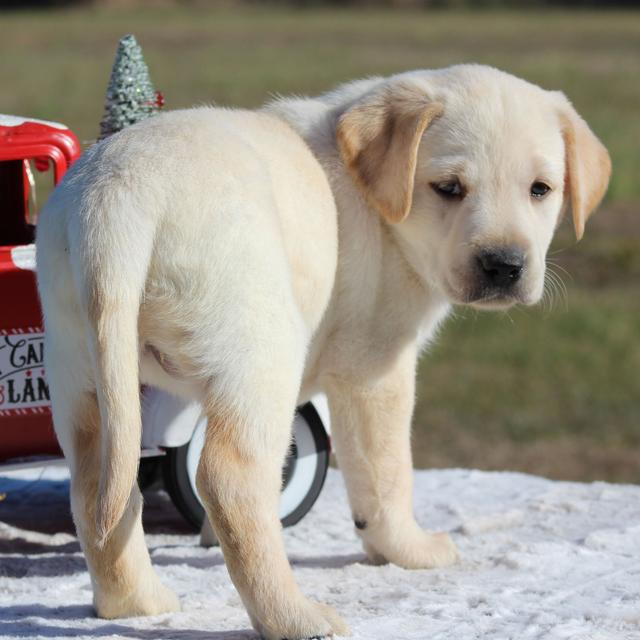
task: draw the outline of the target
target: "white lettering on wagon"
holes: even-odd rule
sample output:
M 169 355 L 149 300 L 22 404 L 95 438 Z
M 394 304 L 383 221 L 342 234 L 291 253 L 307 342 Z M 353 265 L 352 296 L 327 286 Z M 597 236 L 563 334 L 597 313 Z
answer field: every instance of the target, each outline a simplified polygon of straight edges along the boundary
M 43 364 L 44 340 L 44 333 L 26 333 L 22 334 L 0 335 L 0 412 L 6 410 L 45 407 L 50 405 L 50 397 Z

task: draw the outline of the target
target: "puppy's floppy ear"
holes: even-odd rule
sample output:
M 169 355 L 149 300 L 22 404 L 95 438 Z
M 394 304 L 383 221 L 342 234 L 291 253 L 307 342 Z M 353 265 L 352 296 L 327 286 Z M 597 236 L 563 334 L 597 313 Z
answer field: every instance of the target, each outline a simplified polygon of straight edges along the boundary
M 575 233 L 578 240 L 582 238 L 587 219 L 596 208 L 606 192 L 611 172 L 611 161 L 607 150 L 576 111 L 564 94 L 559 93 L 560 105 L 560 117 L 565 147 L 566 166 L 565 181 L 565 192 L 570 198 Z
M 391 223 L 397 223 L 405 219 L 411 208 L 418 148 L 422 136 L 426 128 L 442 111 L 442 106 L 430 100 L 421 88 L 403 80 L 385 86 L 368 95 L 351 107 L 340 117 L 337 127 L 337 139 L 342 159 L 369 204 L 376 209 Z

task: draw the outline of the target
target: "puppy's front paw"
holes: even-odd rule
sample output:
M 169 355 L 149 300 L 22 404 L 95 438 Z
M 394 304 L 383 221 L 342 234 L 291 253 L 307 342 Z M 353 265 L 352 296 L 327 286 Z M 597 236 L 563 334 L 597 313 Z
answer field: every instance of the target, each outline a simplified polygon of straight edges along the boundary
M 456 562 L 459 557 L 457 549 L 449 534 L 445 533 L 437 533 L 421 532 L 422 534 L 420 542 L 414 550 L 410 550 L 405 561 L 401 566 L 412 569 L 427 568 L 435 568 L 447 566 Z
M 336 636 L 347 636 L 351 635 L 349 628 L 339 615 L 330 606 L 302 599 L 296 606 L 287 607 L 286 611 L 272 613 L 270 620 L 260 621 L 252 617 L 253 627 L 267 640 L 305 640 L 326 638 Z
M 402 534 L 391 536 L 382 542 L 378 541 L 373 542 L 369 541 L 365 542 L 364 548 L 370 560 L 378 565 L 383 558 L 392 563 L 407 569 L 427 569 L 447 566 L 456 562 L 459 557 L 456 547 L 448 533 L 432 533 L 424 531 L 417 527 L 410 533 L 406 531 Z

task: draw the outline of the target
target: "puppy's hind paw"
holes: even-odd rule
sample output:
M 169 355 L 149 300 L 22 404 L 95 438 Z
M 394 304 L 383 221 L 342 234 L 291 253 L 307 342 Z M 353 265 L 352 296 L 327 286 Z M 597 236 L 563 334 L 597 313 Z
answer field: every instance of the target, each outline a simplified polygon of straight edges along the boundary
M 349 628 L 339 615 L 330 606 L 306 600 L 298 606 L 290 608 L 286 613 L 286 619 L 270 621 L 270 624 L 263 624 L 253 619 L 254 626 L 264 640 L 317 640 L 339 636 L 347 636 L 351 635 Z
M 96 594 L 94 605 L 98 617 L 108 619 L 125 618 L 143 616 L 150 616 L 173 612 L 180 611 L 180 603 L 176 595 L 156 578 L 152 578 L 153 583 L 152 587 L 145 590 L 137 590 L 127 595 L 103 594 Z
M 331 626 L 332 634 L 343 637 L 351 636 L 351 630 L 341 617 L 334 609 L 327 605 L 320 603 L 314 603 L 320 610 Z

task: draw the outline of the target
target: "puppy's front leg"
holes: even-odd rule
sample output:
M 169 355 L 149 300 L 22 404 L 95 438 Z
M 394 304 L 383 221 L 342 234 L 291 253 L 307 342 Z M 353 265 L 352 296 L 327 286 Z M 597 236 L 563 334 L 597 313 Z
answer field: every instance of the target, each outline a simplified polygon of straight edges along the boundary
M 401 354 L 381 379 L 367 380 L 366 373 L 350 374 L 345 378 L 330 375 L 326 386 L 332 418 L 332 436 L 335 446 L 337 459 L 346 483 L 355 526 L 370 559 L 375 562 L 388 561 L 406 568 L 430 568 L 452 564 L 457 558 L 456 548 L 447 533 L 427 533 L 416 523 L 413 513 L 413 472 L 410 445 L 410 428 L 414 399 L 416 350 L 412 347 Z
M 271 640 L 313 638 L 349 634 L 348 627 L 330 607 L 307 600 L 297 586 L 285 553 L 278 514 L 278 509 L 283 461 L 290 439 L 286 423 L 279 429 L 280 435 L 265 433 L 265 424 L 251 424 L 228 417 L 213 416 L 209 419 L 207 433 L 197 476 L 198 489 L 203 499 L 216 536 L 222 548 L 230 575 L 245 605 L 254 627 L 263 637 Z

